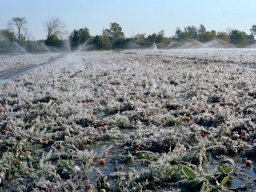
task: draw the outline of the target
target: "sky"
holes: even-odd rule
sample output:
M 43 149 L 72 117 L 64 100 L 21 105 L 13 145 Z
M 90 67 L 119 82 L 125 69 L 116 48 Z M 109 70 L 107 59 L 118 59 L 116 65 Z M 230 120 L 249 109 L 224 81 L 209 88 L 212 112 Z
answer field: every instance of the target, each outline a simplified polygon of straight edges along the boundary
M 47 19 L 54 17 L 61 19 L 66 26 L 68 31 L 71 32 L 75 29 L 86 27 L 90 30 L 91 35 L 98 35 L 102 34 L 102 30 L 108 28 L 111 22 L 116 22 L 120 24 L 124 32 L 126 37 L 131 37 L 137 34 L 142 33 L 150 34 L 159 32 L 160 30 L 164 30 L 167 37 L 174 35 L 177 27 L 183 28 L 190 25 L 198 27 L 201 23 L 205 26 L 207 30 L 226 31 L 229 29 L 238 29 L 249 33 L 251 26 L 256 23 L 256 0 L 0 0 L 0 29 L 5 29 L 9 20 L 14 17 L 25 17 L 28 23 L 27 26 L 33 40 L 46 39 L 46 32 L 43 25 Z

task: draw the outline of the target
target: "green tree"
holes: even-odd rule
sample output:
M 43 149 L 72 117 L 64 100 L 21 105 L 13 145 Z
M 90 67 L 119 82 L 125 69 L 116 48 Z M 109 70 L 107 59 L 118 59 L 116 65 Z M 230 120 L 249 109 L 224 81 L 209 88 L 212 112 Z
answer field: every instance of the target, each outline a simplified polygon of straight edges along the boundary
M 60 47 L 58 48 L 62 47 L 63 42 L 62 41 L 56 34 L 54 34 L 50 36 L 45 40 L 45 45 L 49 46 L 58 47 Z
M 160 32 L 151 34 L 152 35 L 148 35 L 145 45 L 148 46 L 152 45 L 153 43 L 160 44 L 161 44 L 160 47 L 163 47 L 167 45 L 165 44 L 169 44 L 169 39 L 165 37 L 164 30 L 160 30 Z
M 182 30 L 178 27 L 176 30 L 174 38 L 179 41 L 186 39 L 185 38 L 185 36 Z
M 16 38 L 16 37 L 14 33 L 8 29 L 2 29 L 4 30 L 0 30 L 0 52 L 8 52 L 12 51 L 13 47 L 13 42 L 18 40 Z
M 206 31 L 207 33 L 205 26 L 204 25 L 200 25 L 198 31 L 198 40 L 204 42 L 206 41 Z
M 99 49 L 111 49 L 112 47 L 112 46 L 111 42 L 107 36 L 102 35 L 102 36 L 97 35 L 93 38 L 92 43 Z
M 69 38 L 70 39 L 71 47 L 74 48 L 78 47 L 79 45 L 83 44 L 88 40 L 90 39 L 90 35 L 89 30 L 88 28 L 82 28 L 78 30 L 74 30 L 71 34 Z
M 76 30 L 74 30 L 71 34 L 69 38 L 71 45 L 72 48 L 75 48 L 79 46 L 80 44 L 80 35 L 78 31 Z
M 185 38 L 194 39 L 198 39 L 198 35 L 197 28 L 193 26 L 187 26 L 189 27 L 185 27 L 184 30 L 184 34 Z
M 163 48 L 168 46 L 170 43 L 170 39 L 166 37 L 165 38 L 165 34 L 164 30 L 160 30 L 160 33 L 159 31 L 157 35 L 157 39 L 156 43 L 157 43 L 159 48 Z
M 149 42 L 149 44 L 156 43 L 157 43 L 157 35 L 158 34 L 154 33 L 150 35 L 149 34 L 147 38 Z
M 8 29 L 2 29 L 4 30 L 0 30 L 0 34 L 3 35 L 4 38 L 11 42 L 18 40 L 17 39 L 14 33 Z
M 205 36 L 204 37 L 205 41 L 209 41 L 215 39 L 216 37 L 216 31 L 214 30 L 210 30 L 212 31 L 206 31 Z
M 139 34 L 135 35 L 134 40 L 135 43 L 143 47 L 145 46 L 146 40 L 146 34 L 144 33 Z
M 205 32 L 206 34 L 206 29 L 204 25 L 201 24 L 199 27 L 198 32 L 199 39 L 204 36 Z
M 165 37 L 165 35 L 164 30 L 160 30 L 160 32 L 158 32 L 156 39 L 156 41 L 157 45 L 158 43 L 162 43 L 164 41 Z
M 217 38 L 223 40 L 227 42 L 229 42 L 229 37 L 228 33 L 224 32 L 218 32 L 216 36 Z
M 240 45 L 244 46 L 248 44 L 248 37 L 246 33 L 242 31 L 236 30 L 232 30 L 229 35 L 229 37 L 230 43 L 238 45 Z
M 125 38 L 125 36 L 122 30 L 122 28 L 118 23 L 114 22 L 110 24 L 110 28 L 108 29 L 103 30 L 103 37 L 106 37 L 111 41 L 113 49 L 114 48 L 118 48 L 120 47 L 122 43 Z

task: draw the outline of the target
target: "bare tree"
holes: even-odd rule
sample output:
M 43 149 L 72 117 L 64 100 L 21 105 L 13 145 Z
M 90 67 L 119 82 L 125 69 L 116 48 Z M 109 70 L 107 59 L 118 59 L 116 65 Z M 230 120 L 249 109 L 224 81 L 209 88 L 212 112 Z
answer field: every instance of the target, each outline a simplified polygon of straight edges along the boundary
M 44 22 L 45 29 L 47 33 L 47 39 L 52 36 L 54 35 L 60 38 L 61 38 L 61 36 L 67 33 L 65 24 L 58 18 L 52 17 L 45 21 L 45 24 Z
M 9 21 L 8 26 L 9 30 L 10 30 L 15 33 L 16 36 L 18 40 L 18 43 L 21 44 L 22 38 L 23 40 L 25 35 L 24 35 L 27 31 L 27 26 L 26 28 L 27 22 L 26 18 L 22 17 L 15 17 L 13 18 Z

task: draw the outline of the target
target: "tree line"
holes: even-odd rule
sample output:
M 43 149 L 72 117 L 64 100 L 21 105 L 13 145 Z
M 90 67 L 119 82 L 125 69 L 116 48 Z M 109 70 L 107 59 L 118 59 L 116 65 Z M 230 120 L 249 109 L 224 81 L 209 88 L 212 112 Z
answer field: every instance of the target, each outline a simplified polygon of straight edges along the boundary
M 74 29 L 70 34 L 66 29 L 66 25 L 58 18 L 50 18 L 43 23 L 46 34 L 46 38 L 36 42 L 43 43 L 50 47 L 62 48 L 64 44 L 68 41 L 72 50 L 77 49 L 85 44 L 94 46 L 94 49 L 113 49 L 136 48 L 145 48 L 156 44 L 158 48 L 165 48 L 173 41 L 184 41 L 189 39 L 193 39 L 202 42 L 207 42 L 216 39 L 220 39 L 240 47 L 244 47 L 255 42 L 254 37 L 256 33 L 256 25 L 252 25 L 249 35 L 242 31 L 235 29 L 230 29 L 225 32 L 218 32 L 214 30 L 208 31 L 204 25 L 200 25 L 199 27 L 192 26 L 188 26 L 183 29 L 177 28 L 174 36 L 170 37 L 165 36 L 164 30 L 160 30 L 159 32 L 147 35 L 144 33 L 138 34 L 129 38 L 125 37 L 122 27 L 116 22 L 110 23 L 109 28 L 103 30 L 101 35 L 91 36 L 89 29 L 86 27 L 78 29 Z M 7 29 L 0 30 L 0 35 L 2 35 L 0 45 L 6 40 L 11 43 L 16 42 L 21 46 L 28 50 L 33 51 L 33 45 L 35 42 L 31 40 L 31 34 L 29 33 L 27 20 L 23 17 L 14 17 L 8 22 Z
M 179 41 L 181 41 L 185 39 L 193 39 L 197 40 L 201 42 L 206 42 L 210 41 L 214 39 L 221 39 L 232 44 L 239 46 L 246 46 L 250 44 L 254 43 L 254 36 L 256 33 L 256 25 L 253 25 L 251 29 L 250 28 L 251 34 L 249 34 L 249 35 L 242 31 L 235 29 L 230 29 L 229 28 L 227 32 L 216 32 L 215 30 L 207 31 L 204 25 L 200 25 L 198 29 L 194 26 L 190 26 L 186 27 L 182 30 L 178 27 L 175 33 L 175 39 Z

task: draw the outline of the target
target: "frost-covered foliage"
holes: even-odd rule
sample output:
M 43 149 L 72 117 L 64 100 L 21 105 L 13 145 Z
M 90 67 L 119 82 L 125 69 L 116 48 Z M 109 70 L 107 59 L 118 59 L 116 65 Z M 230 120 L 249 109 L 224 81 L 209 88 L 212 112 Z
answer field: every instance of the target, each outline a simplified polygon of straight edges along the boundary
M 46 63 L 52 60 L 60 55 L 59 53 L 53 53 L 49 54 L 32 54 L 14 55 L 0 55 L 0 72 L 3 71 L 25 66 L 30 65 L 37 65 L 41 64 Z
M 104 188 L 108 191 L 159 191 L 176 190 L 182 187 L 177 184 L 186 177 L 181 172 L 182 165 L 186 164 L 201 174 L 208 171 L 207 165 L 222 162 L 231 157 L 254 157 L 255 148 L 253 144 L 256 137 L 255 127 L 256 119 L 255 103 L 256 95 L 256 70 L 253 64 L 256 59 L 256 52 L 252 50 L 228 49 L 198 50 L 143 50 L 116 52 L 95 52 L 75 53 L 52 59 L 51 63 L 39 66 L 20 76 L 16 80 L 0 85 L 0 172 L 5 176 L 3 189 L 7 191 L 33 191 L 77 191 L 81 190 L 96 191 Z M 1 69 L 7 69 L 6 64 L 15 67 L 28 64 L 39 64 L 53 56 L 44 55 L 13 56 L 9 58 L 2 56 L 3 62 Z M 102 161 L 106 159 L 106 166 Z

